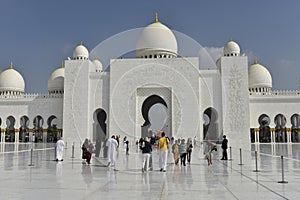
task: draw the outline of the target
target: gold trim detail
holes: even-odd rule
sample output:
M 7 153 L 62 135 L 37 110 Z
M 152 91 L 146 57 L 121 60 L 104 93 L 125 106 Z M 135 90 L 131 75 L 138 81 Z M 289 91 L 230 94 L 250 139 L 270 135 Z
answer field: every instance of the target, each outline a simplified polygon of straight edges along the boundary
M 159 21 L 158 14 L 156 11 L 155 16 L 155 21 L 152 23 L 161 23 Z
M 257 64 L 257 59 L 258 58 L 254 57 L 254 64 Z

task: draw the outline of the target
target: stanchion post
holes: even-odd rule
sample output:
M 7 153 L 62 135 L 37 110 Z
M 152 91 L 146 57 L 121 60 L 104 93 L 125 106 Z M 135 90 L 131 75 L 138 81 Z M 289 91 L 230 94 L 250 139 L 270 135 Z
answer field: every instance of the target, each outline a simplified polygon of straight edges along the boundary
M 73 141 L 72 148 L 72 157 L 70 158 L 74 158 L 74 143 Z
M 56 160 L 57 156 L 57 146 L 55 146 L 54 149 L 54 160 Z
M 31 151 L 30 156 L 30 162 L 29 166 L 34 166 L 33 163 L 33 148 L 31 148 L 31 149 L 30 153 Z
M 67 142 L 65 142 L 65 148 L 67 148 Z
M 253 169 L 254 172 L 259 172 L 258 168 L 257 155 L 257 151 L 255 151 L 255 163 L 256 167 L 254 171 Z
M 232 156 L 232 147 L 230 145 L 229 150 L 230 159 L 229 157 L 230 162 L 232 159 L 233 161 Z
M 287 183 L 289 182 L 287 181 L 285 181 L 284 178 L 284 168 L 283 159 L 283 155 L 281 155 L 281 159 L 282 173 L 282 180 L 277 182 L 280 183 L 284 183 L 282 184 Z
M 242 149 L 240 147 L 240 161 L 239 165 L 243 165 L 242 162 Z

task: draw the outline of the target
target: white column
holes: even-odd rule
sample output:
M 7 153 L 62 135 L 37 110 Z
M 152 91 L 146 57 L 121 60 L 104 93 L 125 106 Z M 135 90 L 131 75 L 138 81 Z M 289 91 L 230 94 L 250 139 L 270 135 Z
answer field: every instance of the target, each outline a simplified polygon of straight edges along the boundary
M 15 143 L 18 143 L 19 141 L 19 133 L 20 135 L 19 131 L 20 130 L 16 131 L 15 132 Z

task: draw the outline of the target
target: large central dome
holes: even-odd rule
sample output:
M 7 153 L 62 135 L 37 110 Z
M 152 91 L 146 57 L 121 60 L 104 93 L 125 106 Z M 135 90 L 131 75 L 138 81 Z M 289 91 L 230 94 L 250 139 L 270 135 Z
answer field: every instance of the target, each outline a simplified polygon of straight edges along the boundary
M 158 21 L 158 17 L 156 13 L 156 18 L 154 22 L 149 25 L 145 28 L 144 28 L 139 37 L 136 46 L 136 57 L 139 58 L 164 58 L 177 57 L 177 42 L 175 37 L 172 31 L 166 26 L 160 22 Z

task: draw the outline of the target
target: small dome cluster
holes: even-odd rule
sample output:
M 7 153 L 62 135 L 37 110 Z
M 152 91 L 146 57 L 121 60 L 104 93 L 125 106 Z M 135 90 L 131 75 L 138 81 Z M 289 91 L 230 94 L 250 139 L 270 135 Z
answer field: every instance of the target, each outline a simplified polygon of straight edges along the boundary
M 136 48 L 136 57 L 139 58 L 172 58 L 177 57 L 177 41 L 172 31 L 166 26 L 160 22 L 158 20 L 158 16 L 156 12 L 156 17 L 155 21 L 143 29 L 137 41 Z
M 51 94 L 63 94 L 64 92 L 64 77 L 65 73 L 64 62 L 63 62 L 60 68 L 55 69 L 48 80 L 48 93 Z M 81 43 L 74 49 L 73 54 L 73 60 L 89 60 L 89 52 L 85 46 Z M 102 63 L 97 59 L 96 59 L 91 62 L 94 64 L 96 72 L 100 72 L 103 70 Z
M 262 65 L 257 63 L 256 58 L 254 61 L 254 64 L 251 65 L 248 72 L 249 90 L 251 92 L 269 92 L 272 88 L 272 77 L 269 71 Z
M 254 63 L 250 67 L 248 71 L 248 81 L 249 91 L 252 92 L 270 92 L 272 88 L 272 77 L 269 71 L 262 65 L 257 63 L 256 59 L 255 58 Z M 223 51 L 223 56 L 226 57 L 240 56 L 240 48 L 238 44 L 234 41 L 232 39 L 224 46 Z
M 9 69 L 6 70 L 0 73 L 0 95 L 19 95 L 24 93 L 25 89 L 25 82 L 21 74 L 13 68 L 12 64 L 11 64 Z

